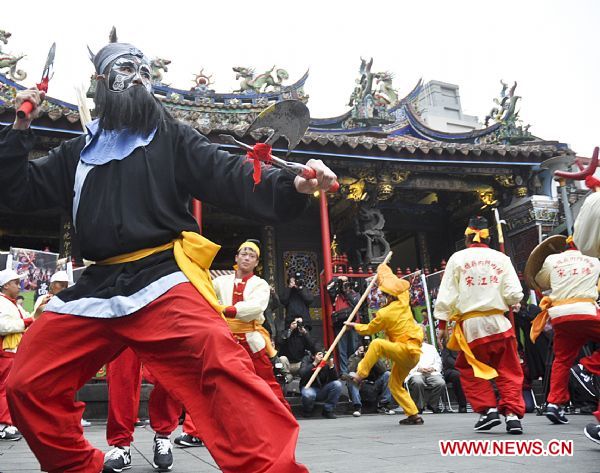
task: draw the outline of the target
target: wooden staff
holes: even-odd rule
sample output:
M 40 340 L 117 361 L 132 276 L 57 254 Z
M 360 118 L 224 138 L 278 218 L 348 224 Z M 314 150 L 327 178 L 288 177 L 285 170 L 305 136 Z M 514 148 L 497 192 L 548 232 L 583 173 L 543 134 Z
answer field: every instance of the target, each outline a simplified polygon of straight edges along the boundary
M 345 324 L 334 340 L 332 344 L 325 354 L 322 360 L 317 367 L 305 387 L 309 389 L 319 373 L 331 355 L 336 346 L 347 330 L 347 326 Z M 377 279 L 376 275 L 375 275 L 364 292 L 347 319 L 346 322 L 351 322 L 366 299 Z M 387 264 L 391 258 L 393 253 L 391 250 L 386 256 L 382 264 Z

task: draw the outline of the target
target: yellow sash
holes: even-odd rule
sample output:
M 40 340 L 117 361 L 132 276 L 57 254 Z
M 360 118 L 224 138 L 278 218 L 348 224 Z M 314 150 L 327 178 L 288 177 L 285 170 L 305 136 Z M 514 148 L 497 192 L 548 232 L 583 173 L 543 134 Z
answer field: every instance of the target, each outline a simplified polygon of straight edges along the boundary
M 549 307 L 564 305 L 581 302 L 586 302 L 595 303 L 595 299 L 589 298 L 571 298 L 560 300 L 552 301 L 548 296 L 544 296 L 539 305 L 542 310 L 535 318 L 532 322 L 530 332 L 530 340 L 534 343 L 544 328 L 549 318 Z
M 96 263 L 102 265 L 116 264 L 136 261 L 146 257 L 172 248 L 177 265 L 198 291 L 221 316 L 224 308 L 218 301 L 210 276 L 209 269 L 220 247 L 206 238 L 195 232 L 183 231 L 181 237 L 163 245 L 152 248 L 144 249 L 106 259 Z
M 4 336 L 2 342 L 2 350 L 15 350 L 20 343 L 24 333 L 12 333 Z
M 499 375 L 496 370 L 488 365 L 477 360 L 468 344 L 460 324 L 462 321 L 474 318 L 495 315 L 504 315 L 496 309 L 485 311 L 475 311 L 460 315 L 460 314 L 455 315 L 450 318 L 451 321 L 456 321 L 452 335 L 447 344 L 448 349 L 456 351 L 462 351 L 469 365 L 473 368 L 474 376 L 480 378 L 488 380 L 495 378 Z
M 256 331 L 260 333 L 264 339 L 266 344 L 265 350 L 269 358 L 272 358 L 278 353 L 273 347 L 268 331 L 260 324 L 257 321 L 245 322 L 241 320 L 232 318 L 225 318 L 226 321 L 232 333 L 239 334 L 247 333 Z

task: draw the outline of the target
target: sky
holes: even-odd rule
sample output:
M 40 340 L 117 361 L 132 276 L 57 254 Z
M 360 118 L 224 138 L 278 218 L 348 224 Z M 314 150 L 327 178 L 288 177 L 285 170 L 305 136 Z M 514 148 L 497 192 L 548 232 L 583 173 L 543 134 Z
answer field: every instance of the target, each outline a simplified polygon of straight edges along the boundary
M 500 80 L 519 83 L 515 93 L 520 96 L 520 115 L 532 133 L 544 139 L 566 142 L 581 156 L 590 156 L 594 146 L 600 146 L 600 2 L 579 0 L 425 1 L 390 1 L 368 2 L 330 0 L 326 1 L 244 0 L 226 1 L 98 2 L 29 0 L 20 11 L 16 2 L 0 16 L 0 28 L 13 34 L 3 51 L 28 54 L 19 64 L 29 75 L 23 85 L 37 83 L 51 42 L 56 41 L 55 75 L 50 84 L 49 95 L 76 104 L 74 87 L 88 84 L 93 69 L 85 46 L 97 51 L 106 43 L 111 26 L 116 26 L 120 41 L 133 43 L 149 56 L 167 58 L 173 61 L 163 81 L 177 88 L 190 89 L 194 75 L 202 69 L 212 75 L 216 92 L 230 92 L 238 86 L 232 66 L 247 66 L 263 72 L 275 65 L 287 70 L 293 83 L 309 68 L 311 73 L 305 86 L 312 117 L 321 118 L 345 113 L 362 57 L 374 57 L 372 72 L 389 71 L 394 74 L 394 86 L 404 97 L 421 78 L 459 84 L 463 112 L 484 118 L 500 91 Z

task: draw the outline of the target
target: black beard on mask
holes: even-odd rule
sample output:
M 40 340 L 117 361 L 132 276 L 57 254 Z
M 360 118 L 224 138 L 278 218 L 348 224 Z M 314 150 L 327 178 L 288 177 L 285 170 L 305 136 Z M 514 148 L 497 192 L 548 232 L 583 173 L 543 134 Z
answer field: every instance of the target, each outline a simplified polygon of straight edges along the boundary
M 159 126 L 161 122 L 168 114 L 160 102 L 151 95 L 143 85 L 136 85 L 118 93 L 108 91 L 104 81 L 98 81 L 94 99 L 97 115 L 100 119 L 99 125 L 102 130 L 119 130 L 126 129 L 146 136 Z

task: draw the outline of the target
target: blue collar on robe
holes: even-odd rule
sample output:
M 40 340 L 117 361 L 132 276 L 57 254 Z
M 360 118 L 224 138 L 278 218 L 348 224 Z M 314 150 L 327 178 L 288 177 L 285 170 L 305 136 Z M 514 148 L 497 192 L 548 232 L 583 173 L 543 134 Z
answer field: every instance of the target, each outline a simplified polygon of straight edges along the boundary
M 81 152 L 81 161 L 90 165 L 102 165 L 114 160 L 121 160 L 127 157 L 137 148 L 148 145 L 153 139 L 157 130 L 156 128 L 146 136 L 139 133 L 135 133 L 128 130 L 99 130 L 99 120 L 97 119 L 86 125 L 88 132 L 86 136 L 86 143 Z

